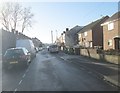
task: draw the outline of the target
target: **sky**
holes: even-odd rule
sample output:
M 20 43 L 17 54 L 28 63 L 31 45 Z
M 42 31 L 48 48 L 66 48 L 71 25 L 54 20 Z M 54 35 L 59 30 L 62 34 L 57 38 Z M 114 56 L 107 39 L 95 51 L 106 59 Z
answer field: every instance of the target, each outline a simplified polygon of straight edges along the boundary
M 70 29 L 77 25 L 82 26 L 84 26 L 96 20 L 101 18 L 106 15 L 111 16 L 118 11 L 118 2 L 21 2 L 23 3 L 19 3 L 24 7 L 31 7 L 31 12 L 34 14 L 32 28 L 29 29 L 24 32 L 25 35 L 32 37 L 36 37 L 42 41 L 44 43 L 51 43 L 51 31 L 53 31 L 53 38 L 55 42 L 56 36 L 59 37 L 63 31 L 65 31 L 66 28 L 68 28 Z

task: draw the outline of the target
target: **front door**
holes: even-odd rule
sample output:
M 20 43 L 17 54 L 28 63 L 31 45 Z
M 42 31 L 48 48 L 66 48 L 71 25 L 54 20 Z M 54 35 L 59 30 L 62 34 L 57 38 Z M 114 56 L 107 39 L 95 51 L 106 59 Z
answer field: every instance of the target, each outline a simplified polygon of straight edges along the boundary
M 120 49 L 120 38 L 116 38 L 114 39 L 115 41 L 115 49 L 118 49 L 116 50 Z
M 119 50 L 120 48 L 120 38 L 119 40 Z

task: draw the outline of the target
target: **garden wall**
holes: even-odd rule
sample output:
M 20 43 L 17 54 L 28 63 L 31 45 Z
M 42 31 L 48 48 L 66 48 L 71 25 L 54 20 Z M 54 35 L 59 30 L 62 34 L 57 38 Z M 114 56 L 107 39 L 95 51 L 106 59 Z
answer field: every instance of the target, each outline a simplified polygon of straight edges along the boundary
M 117 64 L 120 62 L 120 56 L 116 55 L 108 55 L 101 53 L 97 53 L 97 50 L 95 49 L 80 49 L 80 55 L 86 56 L 92 58 L 105 61 L 112 63 Z

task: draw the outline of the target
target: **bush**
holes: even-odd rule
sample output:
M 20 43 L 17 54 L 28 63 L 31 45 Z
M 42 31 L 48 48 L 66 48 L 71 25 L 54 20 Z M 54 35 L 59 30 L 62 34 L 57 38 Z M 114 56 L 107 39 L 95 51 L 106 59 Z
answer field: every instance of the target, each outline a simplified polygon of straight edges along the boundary
M 74 54 L 74 49 L 73 48 L 69 48 L 68 50 L 68 54 Z
M 108 49 L 110 50 L 105 50 L 104 53 L 110 55 L 120 55 L 120 50 Z
M 97 49 L 96 52 L 97 50 L 97 54 L 101 54 L 112 55 L 120 55 L 120 50 L 116 50 L 112 49 L 107 50 Z
M 66 48 L 64 48 L 64 52 L 67 54 L 68 53 L 68 49 Z
M 97 54 L 103 54 L 104 53 L 102 49 L 97 49 L 96 52 L 97 50 Z

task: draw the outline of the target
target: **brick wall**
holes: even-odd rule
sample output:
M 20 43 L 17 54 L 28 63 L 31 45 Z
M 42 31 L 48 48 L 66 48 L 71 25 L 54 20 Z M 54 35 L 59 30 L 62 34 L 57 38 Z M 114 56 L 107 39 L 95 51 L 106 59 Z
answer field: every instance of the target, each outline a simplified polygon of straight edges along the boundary
M 104 43 L 103 41 L 104 45 L 104 50 L 111 49 L 115 49 L 115 44 L 114 46 L 115 41 L 114 43 L 114 37 L 120 35 L 117 33 L 120 33 L 120 29 L 118 29 L 118 25 L 119 25 L 118 22 L 118 21 L 115 21 L 114 24 L 114 29 L 109 31 L 108 30 L 108 25 L 104 25 L 103 28 L 103 35 Z M 108 45 L 108 41 L 111 40 L 112 40 L 112 45 L 110 46 Z M 120 19 L 119 21 L 120 23 Z

